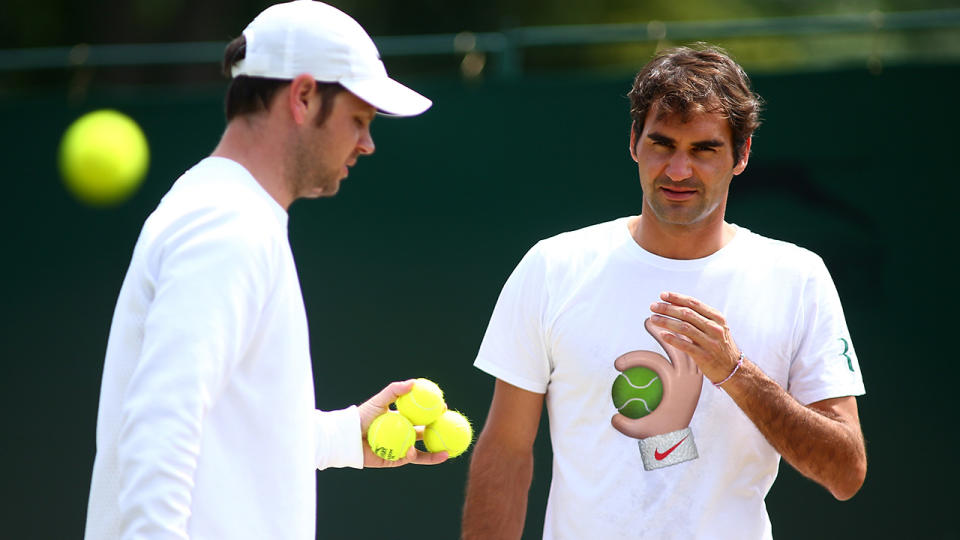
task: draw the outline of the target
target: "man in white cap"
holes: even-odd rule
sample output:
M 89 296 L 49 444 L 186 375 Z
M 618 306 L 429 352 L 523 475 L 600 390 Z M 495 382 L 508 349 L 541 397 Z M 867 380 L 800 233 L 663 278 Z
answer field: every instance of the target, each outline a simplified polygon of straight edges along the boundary
M 398 116 L 419 115 L 432 104 L 428 99 L 388 78 L 374 43 L 356 21 L 331 6 L 309 0 L 299 0 L 266 8 L 226 49 L 224 66 L 232 78 L 226 101 L 227 127 L 215 151 L 180 177 L 144 224 L 116 305 L 106 353 L 96 435 L 97 446 L 86 525 L 87 539 L 124 538 L 311 539 L 315 537 L 315 470 L 331 467 L 370 467 L 441 463 L 448 455 L 410 450 L 403 459 L 391 463 L 377 458 L 362 440 L 366 428 L 396 397 L 409 391 L 413 381 L 394 382 L 363 404 L 332 412 L 316 411 L 305 309 L 287 234 L 287 210 L 295 199 L 333 195 L 359 156 L 374 153 L 369 127 L 377 112 Z

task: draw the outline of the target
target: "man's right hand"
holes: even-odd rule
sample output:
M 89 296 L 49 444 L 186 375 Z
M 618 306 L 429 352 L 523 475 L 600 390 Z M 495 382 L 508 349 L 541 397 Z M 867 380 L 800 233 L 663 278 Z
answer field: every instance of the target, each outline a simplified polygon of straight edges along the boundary
M 358 407 L 361 423 L 361 432 L 364 461 L 364 468 L 385 468 L 402 466 L 411 463 L 425 465 L 432 465 L 441 463 L 447 460 L 449 454 L 445 451 L 433 453 L 418 450 L 415 445 L 410 447 L 405 457 L 396 461 L 386 460 L 374 454 L 366 440 L 366 434 L 369 427 L 375 418 L 387 412 L 391 403 L 395 402 L 397 398 L 410 392 L 414 384 L 414 378 L 404 381 L 393 382 Z M 417 439 L 421 441 L 423 429 L 417 427 Z

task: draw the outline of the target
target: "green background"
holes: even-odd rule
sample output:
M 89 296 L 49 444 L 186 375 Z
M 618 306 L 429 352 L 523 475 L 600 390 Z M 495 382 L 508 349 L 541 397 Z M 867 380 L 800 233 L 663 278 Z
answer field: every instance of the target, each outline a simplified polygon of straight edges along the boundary
M 331 410 L 362 401 L 393 380 L 425 375 L 443 386 L 450 402 L 482 427 L 494 381 L 471 365 L 501 285 L 525 251 L 541 237 L 638 212 L 641 192 L 627 149 L 629 76 L 568 72 L 532 74 L 515 81 L 466 82 L 442 77 L 406 80 L 436 101 L 432 111 L 413 119 L 379 118 L 374 124 L 377 154 L 361 160 L 335 199 L 295 203 L 291 210 L 290 234 L 309 315 L 318 407 Z M 767 501 L 776 538 L 959 538 L 954 519 L 957 433 L 953 409 L 955 269 L 942 247 L 952 243 L 956 210 L 954 130 L 960 123 L 955 94 L 960 75 L 955 64 L 890 67 L 875 75 L 861 69 L 754 76 L 755 88 L 768 102 L 749 168 L 733 182 L 727 220 L 821 253 L 831 271 L 843 301 L 868 392 L 859 402 L 870 462 L 865 486 L 853 500 L 841 503 L 785 465 Z M 94 446 L 96 411 L 104 350 L 113 307 L 140 225 L 176 177 L 213 148 L 223 128 L 220 85 L 186 89 L 137 87 L 95 90 L 78 100 L 50 90 L 4 96 L 0 101 L 4 237 L 1 404 L 4 412 L 2 538 L 76 538 L 82 535 Z M 318 536 L 325 538 L 455 538 L 458 534 L 469 455 L 438 467 L 391 470 L 333 470 L 319 473 Z M 61 186 L 55 163 L 59 135 L 79 114 L 102 107 L 118 108 L 136 118 L 151 143 L 152 161 L 146 184 L 126 205 L 107 210 L 87 208 L 71 199 Z M 550 474 L 550 454 L 545 422 L 540 435 L 525 538 L 539 537 Z

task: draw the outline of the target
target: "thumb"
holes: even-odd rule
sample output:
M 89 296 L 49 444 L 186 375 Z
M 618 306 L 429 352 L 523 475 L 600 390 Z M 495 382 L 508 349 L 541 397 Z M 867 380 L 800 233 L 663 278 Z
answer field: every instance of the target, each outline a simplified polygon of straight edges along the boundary
M 408 380 L 393 382 L 387 386 L 365 403 L 378 408 L 386 408 L 399 397 L 410 392 L 415 382 L 412 378 Z
M 412 378 L 408 380 L 395 382 L 388 385 L 375 395 L 357 407 L 361 418 L 361 426 L 364 431 L 375 418 L 386 411 L 390 405 L 399 397 L 409 392 L 412 388 L 415 382 Z

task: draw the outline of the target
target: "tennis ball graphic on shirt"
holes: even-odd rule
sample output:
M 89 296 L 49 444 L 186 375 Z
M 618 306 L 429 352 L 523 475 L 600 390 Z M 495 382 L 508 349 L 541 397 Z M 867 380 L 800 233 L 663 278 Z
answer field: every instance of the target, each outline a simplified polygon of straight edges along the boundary
M 660 403 L 663 396 L 663 384 L 656 372 L 648 368 L 639 366 L 626 369 L 616 377 L 612 386 L 612 397 L 614 405 L 620 413 L 632 419 L 640 418 L 652 413 Z

